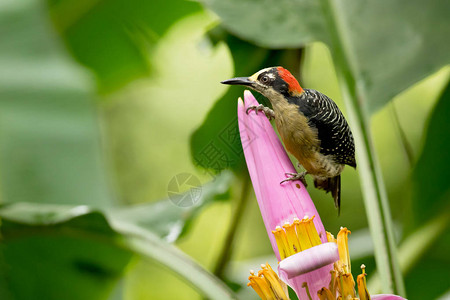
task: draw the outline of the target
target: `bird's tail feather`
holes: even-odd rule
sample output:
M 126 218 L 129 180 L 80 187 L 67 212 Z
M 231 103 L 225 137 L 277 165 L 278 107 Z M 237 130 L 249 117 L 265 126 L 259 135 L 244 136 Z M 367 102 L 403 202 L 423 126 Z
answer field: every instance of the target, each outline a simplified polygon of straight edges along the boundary
M 314 180 L 314 184 L 316 188 L 323 189 L 328 193 L 330 191 L 334 200 L 335 206 L 338 210 L 338 216 L 340 213 L 340 205 L 341 199 L 340 198 L 341 191 L 341 179 L 340 175 L 334 177 L 325 179 L 321 179 L 315 178 Z

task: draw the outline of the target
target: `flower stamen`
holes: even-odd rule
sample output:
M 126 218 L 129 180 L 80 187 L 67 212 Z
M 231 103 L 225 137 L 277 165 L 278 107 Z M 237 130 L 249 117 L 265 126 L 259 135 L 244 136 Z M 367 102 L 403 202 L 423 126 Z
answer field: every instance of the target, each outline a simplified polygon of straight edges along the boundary
M 275 238 L 280 255 L 281 260 L 302 251 L 322 244 L 318 233 L 313 222 L 314 216 L 310 218 L 306 216 L 301 220 L 294 218 L 293 223 L 286 222 L 283 227 L 277 226 L 272 232 Z
M 329 233 L 331 232 L 326 231 L 327 237 L 327 241 L 329 242 L 333 242 L 337 243 L 336 239 L 334 238 L 333 234 Z
M 294 219 L 294 223 L 296 230 L 296 231 L 300 245 L 302 251 L 308 249 L 312 247 L 312 244 L 307 232 L 305 224 L 307 222 L 304 222 L 305 218 L 300 221 L 299 219 Z
M 299 252 L 302 251 L 298 238 L 295 227 L 294 223 L 292 224 L 291 224 L 287 222 L 283 225 L 283 227 L 286 232 L 288 243 L 290 247 L 294 252 L 294 254 Z
M 309 299 L 310 300 L 312 300 L 311 294 L 310 293 L 307 282 L 303 282 L 302 287 L 305 288 L 307 295 Z
M 305 225 L 306 230 L 311 243 L 313 247 L 318 245 L 322 244 L 318 233 L 313 222 L 315 216 L 312 216 L 312 217 L 308 219 L 305 217 L 302 221 Z
M 341 274 L 340 277 L 340 281 L 341 285 L 340 290 L 340 295 L 341 293 L 343 299 L 351 299 L 356 298 L 356 293 L 354 288 L 355 284 L 353 277 L 351 273 L 347 273 L 345 274 Z
M 338 246 L 338 250 L 340 259 L 334 265 L 334 270 L 330 271 L 331 275 L 331 280 L 329 285 L 329 289 L 332 295 L 336 295 L 336 291 L 343 299 L 356 299 L 355 282 L 353 277 L 351 273 L 351 268 L 349 251 L 348 246 L 348 236 L 351 232 L 345 227 L 341 227 L 336 240 L 331 233 L 327 232 L 327 238 L 328 242 L 335 242 Z
M 256 275 L 255 274 L 253 270 L 251 270 L 250 273 L 251 275 L 247 278 L 251 281 L 247 284 L 247 286 L 251 286 L 260 297 L 262 299 L 273 299 L 273 293 L 270 288 L 267 284 L 264 278 L 260 277 Z
M 256 276 L 253 270 L 249 271 L 251 275 L 247 278 L 251 281 L 246 286 L 251 286 L 260 297 L 261 299 L 266 300 L 272 299 L 279 300 L 289 300 L 289 297 L 287 295 L 287 290 L 286 286 L 280 279 L 268 263 L 261 265 L 261 269 Z
M 366 279 L 365 266 L 364 264 L 361 265 L 362 273 L 363 274 L 358 275 L 357 278 L 358 293 L 359 293 L 360 300 L 370 300 L 370 295 L 368 291 L 366 283 Z
M 330 282 L 329 287 L 328 287 L 332 294 L 332 295 L 336 295 L 337 283 L 337 274 L 336 270 L 330 270 L 331 278 Z
M 291 252 L 289 245 L 286 233 L 280 226 L 277 226 L 275 230 L 272 231 L 275 237 L 276 242 L 279 252 L 281 260 L 282 260 L 294 254 L 293 249 Z
M 333 293 L 328 289 L 324 287 L 322 289 L 317 292 L 317 294 L 320 300 L 336 300 L 336 299 Z
M 348 235 L 352 232 L 349 230 L 345 227 L 344 227 L 340 229 L 340 230 L 337 237 L 337 241 L 340 259 L 339 264 L 340 262 L 340 266 L 343 270 L 343 273 L 351 273 L 351 265 L 349 252 L 348 247 Z

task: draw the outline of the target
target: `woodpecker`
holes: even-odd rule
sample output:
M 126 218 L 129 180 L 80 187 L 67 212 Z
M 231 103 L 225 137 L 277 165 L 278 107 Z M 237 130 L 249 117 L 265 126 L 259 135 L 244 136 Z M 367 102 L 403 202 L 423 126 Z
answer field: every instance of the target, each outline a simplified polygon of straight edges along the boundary
M 298 161 L 306 171 L 299 173 L 285 173 L 288 178 L 280 182 L 295 180 L 301 180 L 306 186 L 305 175 L 310 174 L 313 178 L 315 187 L 331 193 L 336 207 L 340 213 L 341 173 L 346 165 L 356 168 L 354 139 L 349 126 L 342 113 L 334 101 L 325 95 L 313 89 L 303 89 L 293 75 L 287 70 L 282 67 L 269 67 L 261 70 L 249 77 L 239 77 L 226 80 L 221 82 L 222 84 L 247 86 L 268 98 L 272 105 L 273 109 L 260 105 L 256 106 L 250 106 L 247 110 L 248 115 L 249 110 L 262 111 L 270 119 L 275 119 L 275 123 L 281 138 L 286 148 Z

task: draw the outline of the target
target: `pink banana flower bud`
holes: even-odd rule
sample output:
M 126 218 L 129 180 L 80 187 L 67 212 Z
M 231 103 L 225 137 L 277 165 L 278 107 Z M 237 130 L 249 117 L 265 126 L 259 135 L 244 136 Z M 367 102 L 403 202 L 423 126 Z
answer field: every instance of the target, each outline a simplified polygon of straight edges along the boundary
M 262 265 L 262 270 L 257 273 L 251 271 L 248 285 L 252 287 L 262 299 L 289 299 L 285 284 L 289 285 L 296 293 L 299 299 L 336 300 L 339 296 L 343 299 L 356 299 L 355 282 L 351 273 L 350 259 L 348 249 L 348 235 L 350 231 L 343 227 L 335 240 L 331 234 L 326 232 L 313 202 L 301 181 L 289 181 L 279 184 L 285 177 L 285 173 L 297 173 L 268 119 L 262 113 L 252 112 L 247 115 L 247 107 L 260 105 L 249 91 L 244 91 L 245 106 L 241 98 L 238 102 L 238 118 L 240 134 L 248 169 L 261 213 L 273 250 L 278 260 L 278 276 L 268 264 Z M 365 278 L 364 266 L 362 266 L 362 274 L 357 277 L 357 285 L 360 300 L 371 299 L 367 290 Z M 387 300 L 399 300 L 404 298 L 392 295 L 374 295 L 372 299 Z

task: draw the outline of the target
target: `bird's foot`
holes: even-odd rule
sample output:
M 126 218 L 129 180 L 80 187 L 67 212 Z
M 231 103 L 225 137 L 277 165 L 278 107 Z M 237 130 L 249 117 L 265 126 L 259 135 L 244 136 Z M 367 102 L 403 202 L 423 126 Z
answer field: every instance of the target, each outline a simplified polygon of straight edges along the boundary
M 306 170 L 305 172 L 297 173 L 285 173 L 285 176 L 289 177 L 279 183 L 281 184 L 285 182 L 290 181 L 300 180 L 303 184 L 306 188 L 307 187 L 307 183 L 305 177 L 306 173 L 307 174 Z
M 246 111 L 247 115 L 248 114 L 250 110 L 255 110 L 255 111 L 257 115 L 259 111 L 262 111 L 266 116 L 269 120 L 271 120 L 275 118 L 275 115 L 273 110 L 260 104 L 258 105 L 253 105 L 248 107 Z

